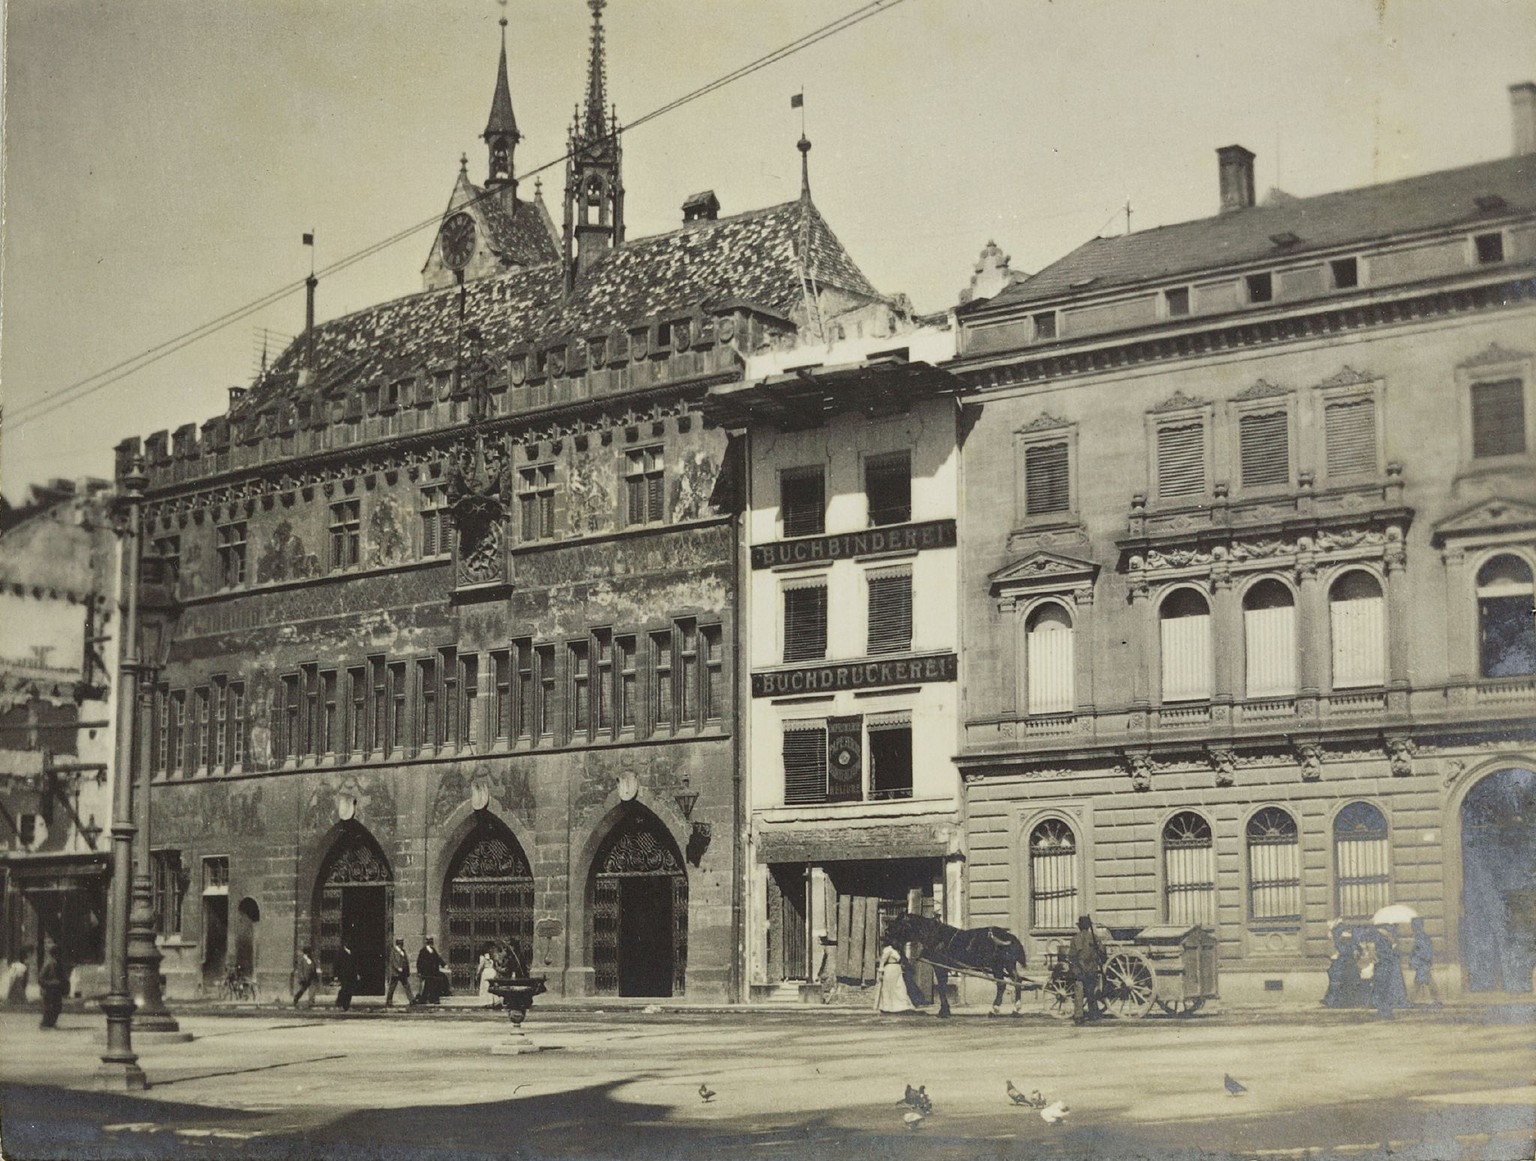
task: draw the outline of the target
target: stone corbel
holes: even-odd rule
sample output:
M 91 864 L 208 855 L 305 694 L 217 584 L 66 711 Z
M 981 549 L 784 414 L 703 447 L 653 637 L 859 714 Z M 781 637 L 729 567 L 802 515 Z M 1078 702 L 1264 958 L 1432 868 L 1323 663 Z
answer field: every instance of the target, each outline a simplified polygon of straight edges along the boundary
M 1152 787 L 1152 777 L 1154 770 L 1154 763 L 1149 753 L 1121 751 L 1121 759 L 1130 777 L 1133 789 L 1139 792 L 1149 791 Z
M 1413 760 L 1417 752 L 1417 745 L 1411 737 L 1406 735 L 1384 735 L 1384 747 L 1390 766 L 1392 775 L 1396 777 L 1407 777 L 1413 773 Z
M 1229 747 L 1207 747 L 1206 753 L 1207 759 L 1215 775 L 1215 783 L 1217 787 L 1229 787 L 1234 784 L 1237 765 L 1236 751 Z
M 1303 782 L 1315 782 L 1321 780 L 1324 755 L 1323 746 L 1315 741 L 1304 741 L 1292 740 L 1292 747 L 1295 752 Z

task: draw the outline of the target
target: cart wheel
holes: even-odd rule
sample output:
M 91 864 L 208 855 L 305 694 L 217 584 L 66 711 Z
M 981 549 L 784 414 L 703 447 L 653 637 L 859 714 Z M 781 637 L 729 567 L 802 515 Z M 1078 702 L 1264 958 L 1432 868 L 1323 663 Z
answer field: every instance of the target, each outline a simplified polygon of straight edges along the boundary
M 1198 997 L 1166 1001 L 1159 997 L 1155 1000 L 1159 1008 L 1166 1014 L 1170 1016 L 1189 1016 L 1199 1011 L 1204 1006 L 1204 997 Z
M 1150 1010 L 1155 996 L 1155 976 L 1148 962 L 1138 953 L 1130 951 L 1119 951 L 1110 956 L 1104 967 L 1102 978 L 1102 998 L 1108 1011 L 1118 1017 L 1140 1018 Z
M 1059 1019 L 1071 1017 L 1073 1004 L 1072 987 L 1070 981 L 1054 978 L 1047 981 L 1039 990 L 1040 998 L 1047 1015 Z

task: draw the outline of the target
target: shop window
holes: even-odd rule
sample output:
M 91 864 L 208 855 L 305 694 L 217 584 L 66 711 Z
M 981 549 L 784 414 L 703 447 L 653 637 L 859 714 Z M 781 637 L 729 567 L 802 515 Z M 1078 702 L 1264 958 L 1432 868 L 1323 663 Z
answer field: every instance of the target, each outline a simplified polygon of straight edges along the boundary
M 820 465 L 786 470 L 780 476 L 780 514 L 783 536 L 789 538 L 821 534 L 824 530 L 825 504 L 824 472 Z
M 867 582 L 867 653 L 871 655 L 908 651 L 912 648 L 913 617 L 912 575 L 910 569 L 870 573 Z
M 1370 574 L 1356 570 L 1347 573 L 1334 582 L 1330 590 L 1330 625 L 1332 640 L 1332 684 L 1334 689 L 1382 686 L 1385 682 L 1385 616 L 1383 595 L 1379 582 Z
M 1281 808 L 1267 807 L 1257 812 L 1248 822 L 1245 830 L 1248 868 L 1249 914 L 1252 920 L 1260 922 L 1299 922 L 1301 914 L 1299 836 L 1294 818 Z
M 1353 802 L 1343 808 L 1334 820 L 1333 833 L 1335 884 L 1335 915 L 1345 920 L 1368 921 L 1376 911 L 1389 903 L 1389 832 L 1385 817 L 1378 808 L 1366 802 Z
M 1165 906 L 1168 923 L 1178 926 L 1215 925 L 1215 874 L 1213 836 L 1209 822 L 1197 812 L 1185 811 L 1176 814 L 1165 823 L 1162 832 Z
M 1477 594 L 1480 646 L 1480 674 L 1487 678 L 1521 676 L 1536 673 L 1536 608 L 1536 594 L 1531 567 L 1522 558 L 1512 555 L 1499 555 L 1486 562 L 1477 574 Z
M 1192 589 L 1177 589 L 1163 601 L 1159 611 L 1161 649 L 1162 701 L 1167 702 L 1210 699 L 1212 690 L 1212 658 L 1209 608 L 1204 597 Z
M 1026 705 L 1028 715 L 1070 714 L 1075 708 L 1075 647 L 1073 623 L 1067 610 L 1059 604 L 1052 602 L 1038 606 L 1030 615 L 1026 623 Z
M 1079 908 L 1080 858 L 1075 834 L 1064 820 L 1048 817 L 1031 830 L 1028 841 L 1030 878 L 1031 928 L 1039 930 L 1069 930 L 1074 927 Z
M 1248 698 L 1294 696 L 1297 686 L 1297 658 L 1295 604 L 1290 590 L 1278 580 L 1265 579 L 1250 587 L 1244 596 L 1243 607 L 1246 680 L 1245 687 Z
M 869 524 L 873 526 L 901 524 L 911 520 L 911 473 L 909 452 L 902 452 L 870 458 L 865 465 L 865 483 Z

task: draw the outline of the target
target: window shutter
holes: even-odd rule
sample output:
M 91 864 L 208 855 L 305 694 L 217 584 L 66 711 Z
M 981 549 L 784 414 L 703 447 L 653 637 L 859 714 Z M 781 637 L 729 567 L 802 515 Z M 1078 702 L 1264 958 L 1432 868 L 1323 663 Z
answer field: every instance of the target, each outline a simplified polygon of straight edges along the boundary
M 1207 700 L 1211 696 L 1212 674 L 1210 620 L 1208 612 L 1202 612 L 1179 616 L 1164 615 L 1161 622 L 1163 701 Z
M 876 526 L 906 523 L 911 519 L 911 495 L 910 462 L 906 453 L 870 461 L 866 466 L 866 488 L 869 523 Z
M 1385 684 L 1384 607 L 1381 592 L 1374 582 L 1357 574 L 1353 574 L 1336 586 L 1330 602 L 1330 617 L 1332 636 L 1333 687 L 1337 689 L 1379 686 Z
M 1240 419 L 1240 452 L 1242 464 L 1242 483 L 1244 487 L 1289 484 L 1290 478 L 1288 439 L 1289 429 L 1289 416 L 1285 411 L 1260 415 L 1246 415 Z
M 785 789 L 784 800 L 786 804 L 820 802 L 826 799 L 827 734 L 824 727 L 807 728 L 786 728 L 783 737 L 783 759 L 785 775 Z
M 826 588 L 821 585 L 787 589 L 784 593 L 784 661 L 821 659 L 825 656 L 827 639 Z
M 1473 384 L 1471 391 L 1473 456 L 1479 458 L 1519 454 L 1526 452 L 1523 386 L 1522 380 L 1512 379 L 1494 382 Z
M 1032 618 L 1027 637 L 1027 712 L 1032 715 L 1069 713 L 1074 710 L 1075 687 L 1074 674 L 1075 669 L 1073 628 L 1067 614 L 1057 606 L 1047 604 Z
M 912 634 L 912 579 L 909 573 L 900 575 L 871 577 L 868 583 L 868 617 L 867 650 L 869 655 L 910 650 Z
M 785 537 L 793 537 L 822 534 L 824 528 L 824 484 L 822 470 L 818 468 L 808 468 L 784 473 L 781 478 L 781 518 Z
M 1375 473 L 1377 459 L 1375 401 L 1369 398 L 1329 404 L 1325 411 L 1325 437 L 1327 472 L 1330 477 L 1353 474 Z
M 1295 611 L 1293 603 L 1244 608 L 1246 667 L 1246 692 L 1248 697 L 1273 697 L 1294 695 L 1297 689 L 1296 668 Z
M 1158 489 L 1161 497 L 1201 495 L 1205 490 L 1204 425 L 1200 423 L 1158 428 Z
M 1068 444 L 1063 442 L 1027 447 L 1025 454 L 1027 516 L 1070 511 Z
M 648 521 L 657 522 L 663 519 L 664 495 L 664 478 L 659 470 L 647 478 L 646 483 L 648 507 Z
M 641 477 L 632 477 L 627 481 L 628 501 L 628 514 L 627 523 L 631 525 L 643 524 L 645 520 L 645 480 Z

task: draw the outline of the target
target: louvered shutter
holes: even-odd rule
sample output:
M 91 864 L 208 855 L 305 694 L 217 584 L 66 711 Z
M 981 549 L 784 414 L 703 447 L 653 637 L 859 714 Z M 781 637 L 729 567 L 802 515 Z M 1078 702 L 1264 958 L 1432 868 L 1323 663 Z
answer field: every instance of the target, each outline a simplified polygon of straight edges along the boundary
M 1243 487 L 1249 487 L 1288 484 L 1290 477 L 1288 438 L 1289 418 L 1286 412 L 1243 416 L 1240 421 L 1240 450 Z
M 1526 452 L 1523 384 L 1519 379 L 1474 384 L 1471 390 L 1473 455 L 1478 458 L 1520 454 Z
M 896 456 L 884 457 L 867 463 L 865 473 L 869 523 L 876 526 L 906 523 L 911 517 L 910 461 L 906 452 Z
M 1075 653 L 1073 628 L 1066 612 L 1057 605 L 1045 605 L 1031 619 L 1027 639 L 1027 711 L 1030 715 L 1068 713 L 1074 710 L 1074 688 Z
M 787 661 L 820 659 L 825 656 L 827 636 L 826 603 L 826 590 L 823 585 L 787 589 L 784 593 L 784 650 L 783 659 Z
M 1029 446 L 1025 454 L 1027 516 L 1070 511 L 1070 497 L 1068 447 L 1066 442 Z
M 787 727 L 783 736 L 783 758 L 785 777 L 785 791 L 784 800 L 787 805 L 825 801 L 826 795 L 827 734 L 824 727 L 797 728 Z
M 794 537 L 821 534 L 824 528 L 824 491 L 823 474 L 819 467 L 785 472 L 781 478 L 781 516 L 784 537 Z
M 1189 604 L 1175 612 L 1167 606 L 1160 623 L 1162 654 L 1162 696 L 1164 701 L 1201 700 L 1211 697 L 1212 671 L 1210 617 L 1204 606 Z
M 1332 477 L 1354 474 L 1372 474 L 1377 469 L 1375 400 L 1360 399 L 1329 404 L 1325 411 L 1325 435 L 1327 474 Z
M 664 501 L 664 476 L 659 470 L 647 477 L 646 483 L 648 510 L 648 519 L 652 522 L 658 522 L 663 519 Z
M 1161 497 L 1201 495 L 1205 490 L 1205 448 L 1204 425 L 1200 423 L 1158 428 L 1158 489 Z
M 912 579 L 910 574 L 871 577 L 868 583 L 868 616 L 867 653 L 874 654 L 905 651 L 911 647 L 912 629 Z
M 1332 657 L 1333 687 L 1337 689 L 1379 686 L 1385 684 L 1385 628 L 1384 603 L 1380 589 L 1373 579 L 1361 573 L 1350 573 L 1334 586 L 1330 601 L 1330 625 L 1332 632 Z
M 628 515 L 627 523 L 631 525 L 643 524 L 645 520 L 645 481 L 643 477 L 633 476 L 627 480 Z
M 1244 623 L 1246 670 L 1246 692 L 1249 697 L 1273 697 L 1293 695 L 1296 691 L 1295 607 L 1289 600 L 1272 599 L 1267 601 L 1248 605 L 1244 610 Z

